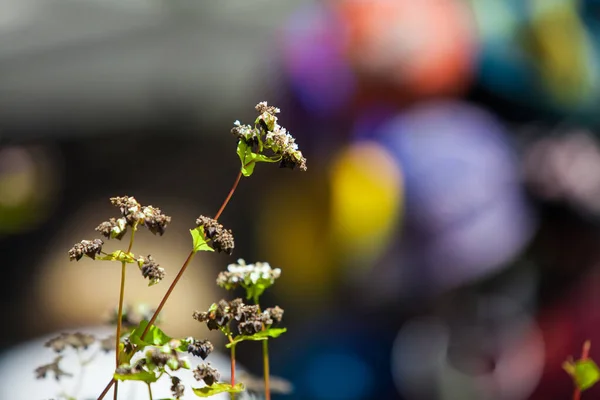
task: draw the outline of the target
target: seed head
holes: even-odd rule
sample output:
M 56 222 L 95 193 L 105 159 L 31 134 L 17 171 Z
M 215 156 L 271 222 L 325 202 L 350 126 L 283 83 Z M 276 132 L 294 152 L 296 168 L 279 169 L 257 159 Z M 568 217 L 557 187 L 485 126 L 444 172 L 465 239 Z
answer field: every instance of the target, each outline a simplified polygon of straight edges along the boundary
M 96 255 L 101 253 L 104 242 L 100 239 L 95 239 L 93 240 L 83 240 L 79 243 L 77 243 L 68 251 L 70 261 L 74 260 L 78 261 L 85 255 L 95 260 Z
M 111 203 L 119 208 L 126 225 L 133 226 L 142 225 L 147 227 L 153 234 L 163 235 L 167 226 L 171 221 L 171 217 L 163 214 L 160 208 L 151 206 L 142 206 L 134 197 L 128 196 L 124 196 L 120 197 L 114 197 L 110 199 Z M 104 234 L 104 230 L 108 229 L 108 225 L 104 223 L 97 228 L 102 228 Z
M 79 350 L 86 349 L 97 340 L 95 338 L 93 335 L 86 334 L 79 332 L 74 333 L 62 333 L 58 336 L 51 339 L 43 345 L 52 349 L 58 353 L 62 352 L 66 347 L 71 347 L 74 349 Z
M 280 109 L 276 107 L 272 106 L 268 106 L 267 101 L 263 101 L 258 103 L 255 107 L 256 111 L 258 111 L 260 115 L 261 114 L 266 113 L 273 116 L 278 113 L 280 113 Z
M 139 257 L 138 262 L 143 277 L 150 280 L 149 286 L 156 284 L 162 280 L 165 276 L 165 272 L 163 268 L 160 267 L 158 263 L 157 264 L 150 254 L 148 257 Z
M 176 399 L 180 399 L 184 394 L 185 387 L 181 382 L 180 378 L 174 376 L 172 377 L 171 378 L 171 382 L 172 384 L 170 388 L 172 394 Z
M 147 360 L 143 358 L 139 359 L 134 365 L 123 364 L 116 368 L 115 372 L 120 375 L 132 375 L 144 371 L 143 367 L 147 364 Z
M 156 309 L 150 307 L 146 304 L 140 303 L 135 306 L 127 305 L 127 304 L 123 306 L 122 315 L 122 326 L 126 328 L 130 328 L 138 326 L 141 321 L 145 320 L 149 321 L 152 317 Z M 107 322 L 113 325 L 117 325 L 118 321 L 118 307 L 116 307 L 111 311 Z M 157 326 L 161 321 L 160 314 L 155 323 Z
M 204 360 L 214 350 L 214 346 L 210 341 L 206 340 L 196 340 L 189 345 L 187 351 L 192 354 L 200 357 Z
M 99 341 L 101 350 L 106 353 L 110 352 L 115 350 L 115 336 L 111 335 Z
M 158 233 L 161 237 L 164 234 L 166 227 L 171 221 L 171 217 L 162 214 L 161 209 L 150 206 L 148 206 L 143 208 L 144 222 L 145 226 L 155 235 Z
M 41 379 L 45 378 L 50 372 L 54 373 L 56 381 L 59 381 L 61 377 L 69 377 L 73 375 L 66 372 L 60 368 L 59 363 L 63 356 L 57 356 L 52 363 L 41 366 L 35 369 L 36 379 Z
M 203 227 L 206 238 L 212 240 L 213 249 L 231 255 L 235 246 L 234 239 L 232 231 L 224 228 L 223 225 L 214 219 L 201 215 L 196 221 L 196 225 L 199 227 Z
M 137 224 L 139 220 L 143 218 L 142 207 L 140 203 L 132 196 L 123 196 L 119 197 L 114 197 L 110 198 L 111 203 L 116 206 L 119 207 L 122 215 L 125 219 L 128 225 L 133 226 Z
M 111 217 L 109 220 L 101 223 L 95 230 L 101 233 L 105 238 L 110 239 L 116 239 L 121 240 L 127 232 L 127 223 L 125 218 L 121 218 L 117 219 Z
M 219 372 L 214 368 L 209 365 L 211 364 L 199 364 L 193 372 L 194 378 L 199 381 L 204 381 L 206 385 L 211 386 L 219 380 L 220 376 Z
M 264 312 L 268 317 L 268 318 L 274 321 L 267 325 L 271 325 L 273 322 L 277 323 L 281 322 L 284 312 L 284 310 L 278 306 L 276 306 L 272 308 L 267 308 Z
M 153 348 L 146 353 L 146 357 L 147 361 L 151 361 L 151 363 L 159 367 L 164 367 L 169 361 L 173 356 L 170 352 L 163 352 L 158 348 Z

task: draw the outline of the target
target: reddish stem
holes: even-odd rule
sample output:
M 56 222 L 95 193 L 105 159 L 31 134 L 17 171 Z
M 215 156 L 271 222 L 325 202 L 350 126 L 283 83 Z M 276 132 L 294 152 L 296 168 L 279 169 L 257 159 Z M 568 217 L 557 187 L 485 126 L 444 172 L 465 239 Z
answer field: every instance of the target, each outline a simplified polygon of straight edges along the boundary
M 218 220 L 234 193 L 241 179 L 242 175 L 241 169 L 234 183 L 228 195 L 213 219 Z
M 582 350 L 581 357 L 581 361 L 588 359 L 591 345 L 590 341 L 589 340 L 584 343 Z M 577 386 L 574 390 L 573 396 L 573 400 L 580 400 L 581 396 L 581 391 Z
M 115 379 L 112 379 L 109 383 L 105 388 L 98 398 L 98 400 L 102 400 L 106 395 L 112 386 L 112 385 L 116 383 Z

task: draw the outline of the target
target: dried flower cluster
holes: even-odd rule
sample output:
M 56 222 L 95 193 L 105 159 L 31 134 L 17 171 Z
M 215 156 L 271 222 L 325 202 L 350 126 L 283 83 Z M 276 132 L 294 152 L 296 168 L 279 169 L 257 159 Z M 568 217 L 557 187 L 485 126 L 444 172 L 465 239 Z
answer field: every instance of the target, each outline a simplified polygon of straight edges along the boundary
M 270 264 L 266 262 L 257 262 L 253 264 L 248 264 L 242 259 L 238 259 L 237 263 L 231 264 L 227 267 L 227 271 L 220 272 L 216 281 L 217 285 L 228 290 L 233 289 L 240 285 L 247 287 L 259 285 L 265 289 L 274 284 L 275 280 L 281 276 L 281 269 L 277 268 L 271 268 Z
M 159 208 L 151 206 L 142 206 L 134 197 L 129 196 L 115 197 L 110 199 L 111 203 L 115 206 L 119 207 L 122 217 L 118 219 L 112 218 L 102 223 L 95 229 L 108 239 L 122 239 L 126 232 L 128 226 L 133 227 L 144 226 L 154 234 L 163 235 L 167 226 L 171 222 L 171 217 L 164 215 Z
M 110 352 L 115 350 L 115 335 L 111 335 L 99 341 L 101 350 L 106 353 Z
M 280 163 L 280 167 L 294 169 L 297 165 L 301 171 L 307 171 L 306 161 L 298 147 L 294 137 L 288 133 L 286 129 L 278 124 L 276 115 L 280 112 L 279 108 L 267 105 L 267 102 L 259 102 L 255 108 L 259 114 L 255 122 L 254 128 L 249 125 L 242 125 L 239 121 L 235 121 L 234 126 L 231 131 L 239 140 L 243 140 L 246 144 L 252 147 L 260 146 L 258 151 L 265 149 L 270 150 Z
M 144 358 L 142 358 L 132 365 L 127 364 L 123 364 L 116 368 L 115 373 L 119 375 L 132 375 L 137 374 L 145 370 L 144 369 L 143 367 L 147 364 L 147 360 Z
M 61 377 L 69 377 L 73 375 L 66 372 L 60 368 L 59 363 L 63 356 L 57 356 L 52 363 L 47 364 L 39 367 L 35 369 L 36 379 L 41 379 L 45 378 L 51 371 L 54 375 L 56 380 L 59 381 Z
M 210 353 L 214 350 L 214 346 L 210 341 L 206 340 L 195 340 L 188 345 L 187 351 L 192 354 L 201 357 L 204 361 Z
M 165 270 L 157 263 L 155 261 L 151 255 L 146 256 L 148 257 L 140 257 L 138 260 L 138 265 L 140 268 L 143 277 L 150 280 L 149 286 L 156 284 L 162 280 L 165 276 Z
M 70 347 L 76 350 L 82 350 L 86 349 L 96 341 L 95 337 L 92 335 L 86 334 L 79 332 L 74 333 L 62 333 L 58 336 L 47 341 L 43 346 L 48 347 L 58 353 L 62 352 L 65 348 Z
M 194 378 L 199 381 L 204 381 L 206 385 L 211 386 L 220 379 L 220 373 L 214 368 L 210 366 L 210 362 L 206 364 L 202 364 L 198 365 L 196 369 L 194 369 L 193 374 Z
M 150 365 L 155 366 L 159 368 L 163 368 L 167 365 L 171 370 L 175 371 L 188 365 L 188 361 L 180 358 L 179 353 L 176 349 L 171 346 L 167 345 L 165 346 L 152 348 L 146 352 L 146 365 Z
M 193 314 L 193 318 L 202 323 L 206 323 L 209 330 L 220 330 L 229 331 L 229 324 L 233 321 L 237 322 L 238 331 L 240 335 L 252 335 L 260 331 L 276 322 L 280 322 L 283 315 L 283 309 L 277 307 L 273 308 L 269 308 L 261 312 L 258 305 L 245 305 L 240 297 L 229 302 L 225 300 L 221 300 L 210 307 L 208 311 L 204 312 L 197 311 Z
M 235 246 L 233 234 L 231 230 L 227 230 L 219 222 L 212 218 L 201 215 L 196 221 L 197 227 L 203 227 L 206 238 L 212 240 L 213 248 L 218 251 L 231 255 Z
M 79 261 L 84 255 L 89 257 L 95 259 L 96 255 L 102 253 L 102 247 L 104 243 L 101 239 L 95 239 L 93 240 L 83 240 L 79 243 L 77 243 L 70 249 L 68 253 L 70 261 L 74 260 Z
M 145 304 L 139 304 L 135 306 L 135 307 L 127 304 L 123 306 L 122 315 L 122 326 L 126 329 L 133 328 L 137 326 L 144 320 L 150 320 L 155 310 L 154 308 L 150 308 Z M 113 325 L 116 325 L 118 321 L 118 308 L 113 309 L 107 322 Z M 157 325 L 160 321 L 160 316 L 156 321 Z M 114 340 L 113 345 L 114 347 Z
M 181 380 L 177 377 L 173 376 L 172 378 L 171 376 L 171 385 L 170 389 L 172 394 L 176 399 L 180 399 L 184 394 L 185 387 L 181 382 Z

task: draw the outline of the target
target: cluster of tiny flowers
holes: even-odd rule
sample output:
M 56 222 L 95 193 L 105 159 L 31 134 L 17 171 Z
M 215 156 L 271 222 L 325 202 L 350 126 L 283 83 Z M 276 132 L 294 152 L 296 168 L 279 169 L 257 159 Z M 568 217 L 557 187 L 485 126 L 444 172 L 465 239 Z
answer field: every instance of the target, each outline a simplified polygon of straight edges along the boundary
M 83 240 L 79 243 L 76 243 L 68 252 L 69 257 L 70 261 L 74 260 L 79 261 L 84 255 L 94 259 L 96 255 L 102 253 L 102 247 L 104 243 L 101 239 L 96 239 L 92 240 Z
M 201 215 L 196 221 L 197 227 L 203 227 L 206 238 L 210 239 L 215 250 L 231 255 L 235 245 L 232 231 L 224 228 L 222 224 L 218 223 L 215 219 Z
M 194 369 L 193 374 L 194 378 L 198 381 L 204 381 L 206 385 L 211 386 L 215 383 L 220 379 L 220 374 L 215 368 L 211 367 L 209 363 L 205 364 L 200 364 Z
M 237 262 L 229 265 L 226 271 L 219 273 L 216 281 L 217 285 L 228 290 L 234 289 L 239 285 L 246 287 L 254 285 L 260 285 L 266 288 L 274 284 L 275 280 L 281 276 L 281 269 L 277 268 L 271 268 L 270 264 L 266 262 L 257 262 L 253 264 L 247 264 L 243 259 L 239 259 Z
M 143 368 L 147 363 L 146 359 L 142 358 L 143 359 L 139 359 L 134 365 L 123 364 L 116 368 L 115 373 L 119 375 L 132 375 L 137 374 L 145 370 Z
M 283 310 L 278 307 L 267 309 L 261 313 L 258 305 L 245 305 L 240 297 L 229 302 L 225 300 L 221 300 L 210 307 L 208 311 L 204 312 L 197 311 L 193 314 L 193 318 L 202 323 L 206 323 L 209 330 L 226 330 L 232 320 L 237 322 L 238 331 L 240 335 L 252 335 L 262 330 L 264 326 L 269 326 L 276 322 L 280 322 L 283 315 Z
M 159 208 L 151 206 L 142 206 L 134 197 L 127 196 L 115 197 L 110 199 L 112 204 L 119 207 L 122 217 L 118 219 L 112 218 L 102 223 L 95 229 L 108 239 L 122 239 L 127 230 L 127 226 L 144 226 L 150 230 L 153 234 L 163 235 L 167 226 L 171 222 L 171 217 L 164 215 Z
M 254 129 L 248 125 L 243 125 L 238 121 L 235 122 L 232 132 L 239 140 L 245 141 L 248 145 L 253 146 L 262 141 L 265 148 L 270 150 L 276 155 L 280 157 L 280 167 L 294 169 L 297 165 L 301 171 L 307 171 L 306 161 L 298 147 L 294 137 L 284 128 L 278 124 L 276 114 L 280 112 L 279 108 L 273 106 L 269 106 L 266 102 L 259 102 L 255 108 L 259 114 Z
M 193 318 L 200 322 L 206 322 L 209 330 L 216 330 L 223 329 L 228 326 L 233 317 L 231 310 L 230 303 L 225 300 L 221 300 L 217 303 L 210 306 L 209 311 L 205 312 L 195 311 L 193 315 Z
M 174 376 L 172 377 L 171 378 L 171 385 L 170 389 L 172 394 L 176 399 L 180 399 L 184 395 L 184 391 L 185 387 L 181 382 L 180 378 Z
M 148 257 L 140 257 L 138 260 L 138 265 L 140 268 L 143 277 L 150 280 L 149 286 L 156 284 L 162 280 L 165 276 L 165 270 L 158 265 L 155 261 L 150 254 Z
M 51 339 L 44 344 L 45 347 L 48 347 L 58 353 L 62 352 L 67 347 L 71 347 L 77 350 L 82 350 L 86 349 L 96 341 L 95 337 L 92 335 L 86 334 L 79 332 L 74 333 L 63 333 L 56 337 Z
M 188 353 L 198 356 L 205 360 L 210 353 L 214 350 L 214 346 L 210 341 L 206 340 L 195 340 L 189 344 L 187 349 Z
M 66 372 L 60 368 L 59 363 L 63 356 L 57 356 L 53 362 L 39 367 L 35 369 L 36 379 L 41 379 L 45 378 L 51 371 L 54 375 L 56 380 L 59 381 L 61 377 L 69 377 L 73 375 Z
M 174 371 L 179 369 L 187 365 L 187 361 L 179 358 L 179 354 L 177 351 L 169 346 L 165 346 L 162 348 L 152 348 L 146 352 L 146 363 L 154 365 L 160 368 L 163 368 L 168 365 L 170 369 Z
M 99 342 L 100 344 L 100 348 L 103 352 L 107 353 L 115 350 L 115 334 L 100 340 Z

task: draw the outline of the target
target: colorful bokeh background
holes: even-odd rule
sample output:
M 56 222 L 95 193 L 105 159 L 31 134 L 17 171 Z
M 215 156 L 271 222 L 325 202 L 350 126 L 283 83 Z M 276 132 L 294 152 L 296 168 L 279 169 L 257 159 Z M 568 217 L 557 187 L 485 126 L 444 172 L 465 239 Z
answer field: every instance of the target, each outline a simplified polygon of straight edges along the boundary
M 191 0 L 0 0 L 0 181 L 1 345 L 4 350 L 46 334 L 84 326 L 100 326 L 118 298 L 119 269 L 86 261 L 68 263 L 67 251 L 73 243 L 94 235 L 93 227 L 114 213 L 107 198 L 126 194 L 160 207 L 174 219 L 163 239 L 141 234 L 136 247 L 152 253 L 167 270 L 167 282 L 148 289 L 136 271 L 130 271 L 127 301 L 157 303 L 184 259 L 191 240 L 187 231 L 199 214 L 215 214 L 239 169 L 231 127 L 235 120 L 251 122 L 256 102 L 264 100 L 281 107 L 280 121 L 296 138 L 309 163 L 306 174 L 259 164 L 253 177 L 243 180 L 220 221 L 235 232 L 236 250 L 233 256 L 206 254 L 196 260 L 164 312 L 164 323 L 174 335 L 207 334 L 189 315 L 227 294 L 214 286 L 216 274 L 234 260 L 267 261 L 283 270 L 283 276 L 264 301 L 284 307 L 288 334 L 272 343 L 272 372 L 292 382 L 295 392 L 275 399 L 320 400 L 537 400 L 570 399 L 574 384 L 561 367 L 569 355 L 577 357 L 585 340 L 591 340 L 591 358 L 600 358 L 600 0 L 225 0 L 217 1 Z M 239 350 L 240 362 L 257 375 L 261 373 L 260 348 L 248 346 Z M 584 393 L 584 398 L 600 397 L 600 386 Z

